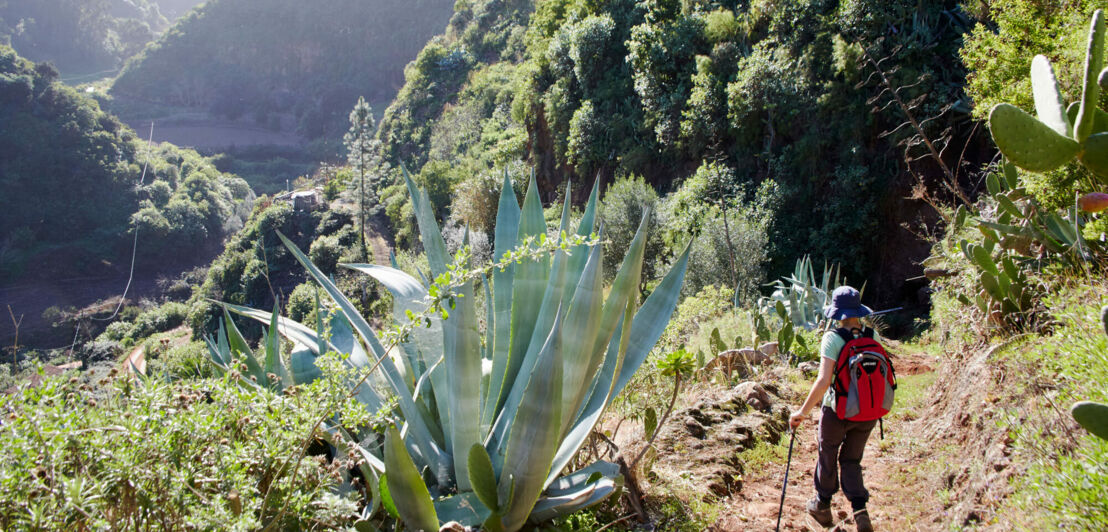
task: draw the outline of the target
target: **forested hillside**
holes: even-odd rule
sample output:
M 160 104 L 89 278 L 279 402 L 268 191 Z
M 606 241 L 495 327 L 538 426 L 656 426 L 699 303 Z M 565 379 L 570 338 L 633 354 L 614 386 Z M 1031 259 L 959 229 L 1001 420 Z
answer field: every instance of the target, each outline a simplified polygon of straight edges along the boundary
M 342 134 L 347 113 L 360 95 L 382 109 L 403 82 L 403 67 L 451 15 L 449 0 L 328 0 L 314 3 L 294 0 L 210 0 L 178 21 L 171 30 L 129 63 L 112 86 L 113 97 L 203 110 L 223 119 L 248 119 L 262 126 L 296 131 L 309 139 Z
M 218 244 L 226 233 L 238 230 L 250 211 L 253 194 L 242 179 L 216 171 L 210 161 L 190 151 L 167 145 L 148 147 L 114 117 L 100 110 L 98 103 L 58 81 L 58 73 L 50 65 L 26 61 L 10 48 L 0 46 L 0 141 L 0 227 L 4 228 L 0 250 L 0 277 L 5 285 L 23 273 L 58 277 L 84 271 L 104 260 L 124 262 L 129 259 L 133 230 L 141 233 L 144 246 L 140 262 L 163 264 L 185 259 L 204 247 Z
M 926 257 L 926 246 L 901 228 L 901 221 L 917 212 L 920 204 L 903 201 L 917 180 L 935 196 L 955 198 L 941 183 L 951 181 L 923 143 L 925 136 L 955 171 L 961 158 L 980 158 L 982 138 L 971 134 L 970 105 L 962 89 L 965 72 L 957 53 L 971 21 L 956 2 L 802 0 L 797 2 L 676 0 L 590 2 L 570 0 L 538 1 L 459 1 L 447 31 L 427 45 L 407 72 L 406 84 L 386 113 L 378 133 L 388 160 L 463 191 L 448 210 L 459 212 L 481 177 L 518 161 L 535 168 L 544 197 L 553 199 L 563 182 L 573 179 L 579 201 L 596 175 L 606 184 L 625 176 L 641 176 L 663 196 L 696 173 L 709 183 L 685 192 L 686 201 L 716 203 L 741 221 L 750 219 L 741 209 L 762 204 L 771 272 L 784 272 L 799 255 L 841 264 L 851 279 L 867 278 L 884 301 L 897 299 L 915 270 L 912 261 Z M 446 160 L 470 178 L 434 171 Z M 392 206 L 389 214 L 400 227 L 404 208 Z M 902 88 L 899 106 L 886 90 Z M 671 217 L 701 220 L 678 209 Z M 466 219 L 471 225 L 486 226 L 482 220 Z M 923 125 L 911 128 L 909 117 Z
M 0 44 L 8 44 L 24 57 L 39 62 L 51 61 L 64 75 L 91 74 L 100 71 L 111 71 L 122 66 L 125 60 L 135 54 L 170 25 L 153 0 L 2 0 L 0 4 Z

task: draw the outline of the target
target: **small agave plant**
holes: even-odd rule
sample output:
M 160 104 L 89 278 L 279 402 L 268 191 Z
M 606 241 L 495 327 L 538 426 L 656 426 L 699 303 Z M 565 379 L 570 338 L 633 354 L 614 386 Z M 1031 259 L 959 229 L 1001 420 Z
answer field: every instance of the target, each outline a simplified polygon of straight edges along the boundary
M 770 296 L 759 298 L 759 310 L 762 315 L 771 316 L 776 312 L 783 321 L 810 331 L 818 328 L 823 319 L 821 310 L 827 305 L 831 292 L 840 285 L 839 267 L 824 265 L 821 278 L 817 279 L 811 258 L 806 256 L 797 261 L 792 275 L 775 281 L 766 286 L 774 286 L 774 291 Z
M 430 302 L 443 299 L 442 280 L 456 279 L 469 265 L 448 264 L 446 248 L 427 195 L 405 174 L 430 271 L 431 286 L 398 269 L 366 264 L 343 265 L 379 280 L 393 295 L 397 320 L 418 323 L 391 353 L 344 295 L 282 234 L 286 246 L 337 305 L 327 335 L 320 317 L 313 328 L 271 313 L 226 304 L 224 324 L 209 345 L 211 358 L 224 372 L 245 366 L 246 382 L 268 383 L 274 387 L 309 382 L 321 375 L 314 359 L 330 351 L 348 354 L 347 363 L 357 368 L 377 367 L 378 383 L 352 382 L 352 391 L 370 412 L 378 412 L 391 396 L 398 404 L 382 447 L 374 437 L 361 444 L 335 427 L 331 440 L 340 454 L 358 456 L 373 498 L 362 517 L 369 517 L 383 504 L 413 530 L 438 530 L 441 523 L 454 521 L 491 530 L 520 530 L 528 521 L 540 522 L 596 504 L 615 493 L 621 482 L 618 465 L 600 461 L 570 473 L 564 472 L 610 402 L 624 388 L 659 339 L 676 306 L 688 261 L 688 248 L 640 307 L 638 299 L 647 221 L 645 217 L 609 290 L 604 296 L 603 246 L 597 245 L 597 190 L 595 186 L 575 232 L 569 226 L 569 204 L 564 207 L 560 223 L 561 246 L 533 254 L 534 242 L 546 242 L 547 228 L 533 178 L 520 209 L 506 175 L 495 226 L 494 253 L 497 263 L 486 282 L 463 282 L 450 297 L 454 306 L 428 313 Z M 270 324 L 260 351 L 255 357 L 226 310 Z M 481 284 L 488 311 L 482 332 L 475 296 Z M 278 333 L 293 344 L 287 369 L 281 361 Z

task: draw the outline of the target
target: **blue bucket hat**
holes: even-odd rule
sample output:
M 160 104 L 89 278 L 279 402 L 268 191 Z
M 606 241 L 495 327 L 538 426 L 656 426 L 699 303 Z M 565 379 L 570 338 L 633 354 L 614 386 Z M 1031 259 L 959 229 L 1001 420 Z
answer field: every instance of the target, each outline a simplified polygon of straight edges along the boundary
M 835 289 L 832 294 L 830 305 L 824 308 L 824 316 L 833 320 L 841 320 L 853 317 L 859 318 L 871 314 L 872 310 L 868 307 L 861 304 L 860 297 L 860 293 L 852 287 L 848 286 L 842 286 Z

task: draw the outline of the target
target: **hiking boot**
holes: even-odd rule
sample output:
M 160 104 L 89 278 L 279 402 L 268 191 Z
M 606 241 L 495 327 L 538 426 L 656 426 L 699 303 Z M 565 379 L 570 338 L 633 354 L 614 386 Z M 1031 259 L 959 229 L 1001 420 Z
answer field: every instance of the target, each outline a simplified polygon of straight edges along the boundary
M 806 510 L 818 523 L 824 527 L 830 527 L 834 523 L 830 503 L 822 503 L 817 496 L 806 503 Z
M 857 531 L 860 532 L 873 532 L 873 528 L 867 511 L 865 508 L 858 510 L 854 513 L 854 519 Z

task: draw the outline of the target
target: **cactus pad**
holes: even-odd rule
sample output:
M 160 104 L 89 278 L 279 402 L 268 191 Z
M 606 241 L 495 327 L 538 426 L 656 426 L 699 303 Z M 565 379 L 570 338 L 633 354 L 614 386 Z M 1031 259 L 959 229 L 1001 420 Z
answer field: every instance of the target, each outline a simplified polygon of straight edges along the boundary
M 1103 177 L 1108 177 L 1108 132 L 1092 134 L 1086 139 L 1081 159 L 1085 166 L 1096 175 Z
M 1094 14 L 1090 26 L 1090 31 L 1085 64 L 1083 90 L 1080 108 L 1074 126 L 1074 139 L 1083 143 L 1093 132 L 1093 124 L 1099 96 L 1099 86 L 1096 79 L 1103 65 L 1105 23 L 1103 10 L 1098 9 Z
M 1071 409 L 1071 414 L 1078 423 L 1092 434 L 1102 439 L 1108 440 L 1108 405 L 1087 401 L 1082 401 L 1074 404 Z
M 1031 70 L 1031 77 L 1035 107 L 1038 119 L 1059 134 L 1068 137 L 1072 134 L 1071 125 L 1066 115 L 1057 86 L 1056 77 L 1049 61 L 1044 55 L 1036 55 L 1032 61 Z
M 1010 104 L 1002 103 L 994 107 L 989 117 L 989 124 L 994 141 L 1002 153 L 1017 166 L 1033 172 L 1042 172 L 1054 169 L 1069 161 L 1078 153 L 1080 146 L 1072 139 L 1059 134 L 1050 127 L 1029 114 Z

